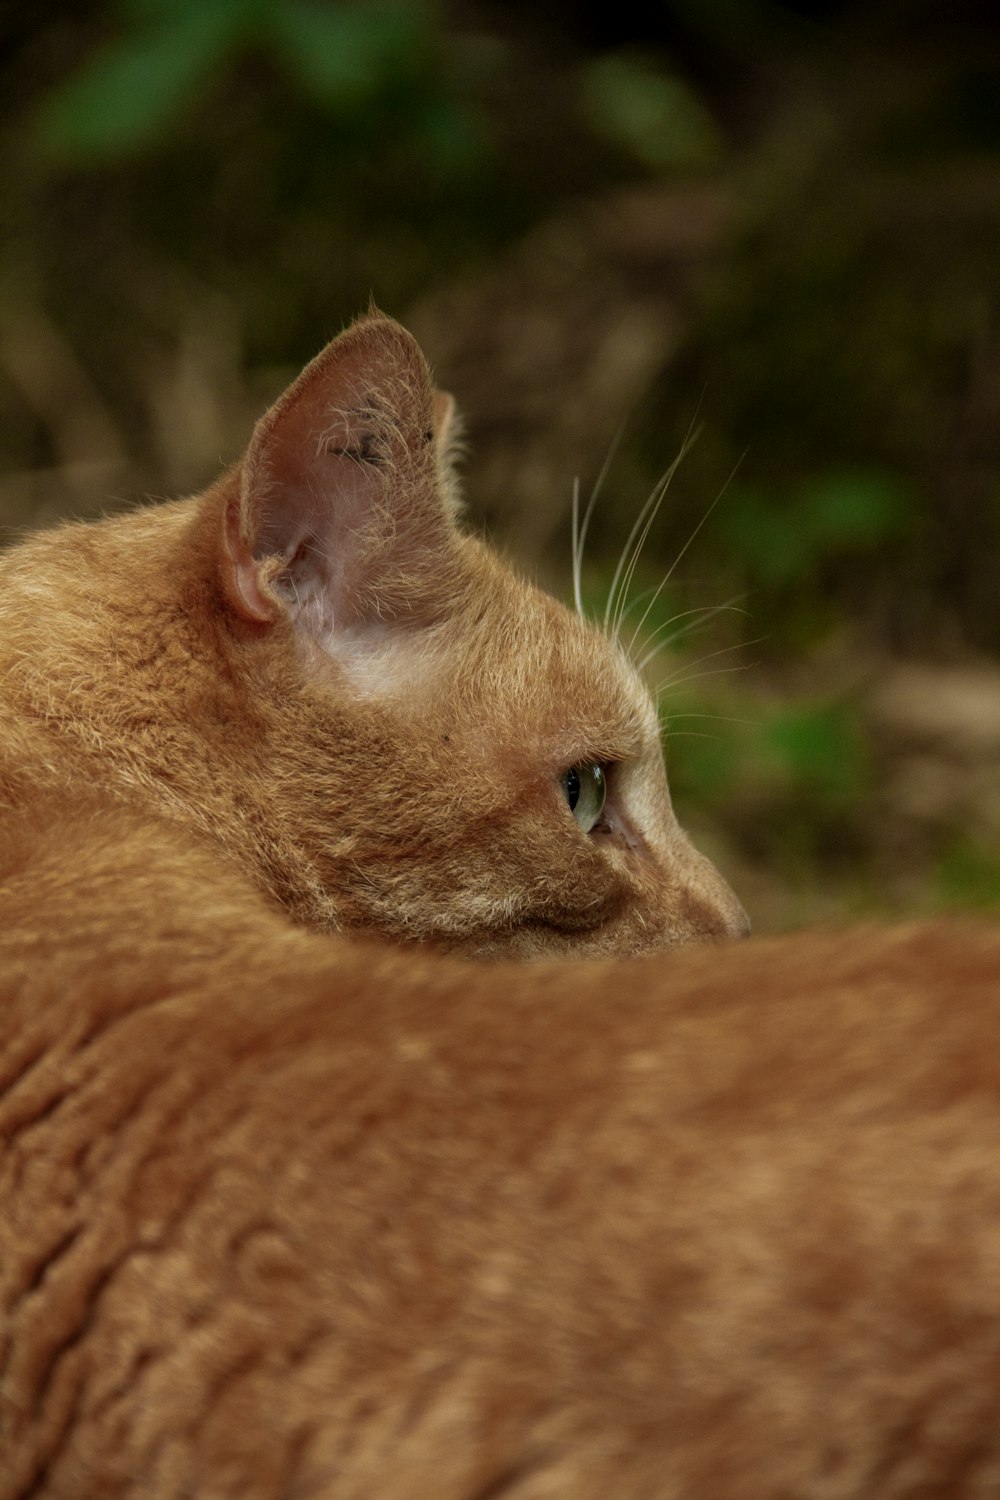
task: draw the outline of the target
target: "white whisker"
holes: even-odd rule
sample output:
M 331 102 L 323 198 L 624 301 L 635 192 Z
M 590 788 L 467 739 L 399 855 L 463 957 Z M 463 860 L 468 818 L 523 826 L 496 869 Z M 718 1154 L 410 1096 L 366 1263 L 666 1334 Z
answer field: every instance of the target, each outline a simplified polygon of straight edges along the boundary
M 629 534 L 612 578 L 603 623 L 605 631 L 616 643 L 629 585 L 651 527 L 678 467 L 689 451 L 698 434 L 689 431 L 680 450 L 662 478 L 657 482 L 640 511 Z
M 654 590 L 655 585 L 649 588 L 644 590 L 633 598 L 629 600 L 622 613 L 621 620 L 624 621 L 632 611 L 640 607 L 649 597 Z
M 579 542 L 579 477 L 575 476 L 573 483 L 571 522 L 571 550 L 574 597 L 577 614 L 582 620 L 583 614 L 581 591 L 581 573 L 582 557 Z
M 725 654 L 750 646 L 761 643 L 767 637 L 759 637 L 747 642 L 742 642 L 717 649 L 704 655 L 692 662 L 686 663 L 678 670 L 684 671 Z M 658 654 L 659 646 L 639 664 L 639 671 L 643 670 L 649 659 Z
M 691 718 L 751 726 L 757 726 L 762 722 L 758 719 L 752 719 L 734 716 L 697 712 L 686 712 L 676 714 L 670 714 L 663 732 L 668 735 L 674 732 L 669 728 L 670 724 L 678 720 Z
M 746 454 L 744 450 L 723 485 L 691 533 L 671 565 L 649 603 L 632 636 L 627 653 L 631 659 L 636 639 L 649 613 L 663 589 L 669 581 L 681 561 L 725 494 Z
M 730 674 L 748 670 L 754 663 L 734 664 L 690 674 L 690 676 L 682 677 L 656 687 L 653 693 L 655 706 L 658 716 L 662 717 L 662 705 L 665 695 L 677 688 L 685 686 L 711 676 Z
M 596 503 L 621 441 L 627 424 L 627 415 L 621 421 L 610 444 L 606 455 L 596 479 L 581 521 L 579 515 L 579 478 L 574 479 L 573 509 L 572 552 L 575 603 L 578 614 L 583 618 L 581 579 L 583 558 L 587 534 Z
M 717 741 L 723 738 L 721 735 L 697 731 L 680 731 L 672 732 L 668 730 L 664 732 L 662 737 L 665 739 L 671 739 L 681 737 L 695 737 L 712 739 Z
M 740 607 L 735 601 L 736 597 L 721 605 L 700 607 L 679 613 L 664 623 L 649 635 L 643 644 L 643 655 L 637 669 L 641 670 L 657 655 L 678 640 L 706 627 L 712 619 L 724 612 L 734 612 L 747 616 L 748 612 Z M 697 615 L 689 624 L 682 626 L 661 640 L 656 639 L 678 621 Z
M 638 536 L 629 562 L 621 579 L 617 601 L 612 615 L 611 638 L 614 643 L 618 642 L 629 590 L 634 572 L 669 485 L 669 481 L 672 476 L 672 470 L 666 480 L 662 483 L 653 506 Z
M 671 691 L 679 687 L 702 679 L 709 676 L 746 671 L 753 663 L 735 663 L 727 666 L 696 672 L 683 676 L 677 676 L 657 686 L 656 692 L 657 704 L 664 693 Z
M 615 602 L 618 586 L 633 544 L 652 507 L 659 503 L 663 493 L 664 479 L 657 482 L 641 509 L 626 540 L 614 572 L 608 594 L 603 619 L 603 628 L 608 634 L 612 611 Z M 671 472 L 667 470 L 668 479 Z

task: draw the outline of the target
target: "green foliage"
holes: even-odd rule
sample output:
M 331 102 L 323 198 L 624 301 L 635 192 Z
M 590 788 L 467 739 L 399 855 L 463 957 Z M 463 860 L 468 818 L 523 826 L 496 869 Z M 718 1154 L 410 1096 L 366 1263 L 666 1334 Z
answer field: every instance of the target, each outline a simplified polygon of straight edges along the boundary
M 404 3 L 329 5 L 293 0 L 268 7 L 267 32 L 282 52 L 297 82 L 321 105 L 341 111 L 355 111 L 367 105 L 391 79 L 414 75 L 427 55 L 430 39 L 428 12 Z
M 774 772 L 790 793 L 818 804 L 818 813 L 835 816 L 855 805 L 867 789 L 869 777 L 869 763 L 860 725 L 852 708 L 842 702 L 792 703 L 772 711 L 761 724 L 760 749 L 765 761 L 771 760 Z
M 665 727 L 673 792 L 682 809 L 710 814 L 714 822 L 736 834 L 743 830 L 760 853 L 785 872 L 822 863 L 831 869 L 856 852 L 861 827 L 865 822 L 872 783 L 871 758 L 861 721 L 853 704 L 839 700 L 790 700 L 767 707 L 731 695 L 668 702 Z M 681 738 L 675 754 L 672 741 L 675 733 Z
M 904 488 L 898 480 L 872 471 L 843 471 L 806 477 L 786 495 L 766 494 L 758 488 L 736 488 L 717 525 L 731 554 L 742 559 L 752 580 L 768 587 L 810 583 L 821 567 L 837 566 L 853 556 L 871 552 L 902 531 L 908 514 Z
M 756 719 L 738 720 L 731 714 L 718 714 L 725 731 L 686 745 L 679 770 L 682 786 L 696 801 L 709 803 L 740 788 L 746 793 L 789 803 L 808 799 L 816 808 L 818 816 L 838 813 L 856 803 L 869 787 L 869 759 L 858 719 L 850 706 L 840 702 L 792 702 L 763 711 Z M 739 707 L 732 700 L 696 700 L 705 707 L 691 708 L 688 700 L 667 715 L 665 725 L 668 737 L 673 726 L 703 718 L 709 724 L 719 708 Z
M 584 68 L 581 78 L 581 106 L 586 119 L 598 134 L 603 134 L 647 169 L 657 171 L 713 166 L 720 156 L 721 141 L 711 116 L 690 86 L 661 62 L 630 51 L 618 51 L 597 58 Z
M 318 0 L 132 0 L 123 9 L 119 33 L 42 101 L 36 118 L 40 140 L 52 157 L 79 162 L 113 161 L 140 152 L 161 141 L 185 116 L 197 98 L 252 52 L 280 64 L 299 93 L 321 109 L 357 122 L 393 89 L 408 88 L 417 98 L 412 124 L 419 133 L 426 118 L 425 140 L 440 143 L 443 156 L 463 124 L 458 111 L 447 100 L 433 61 L 437 31 L 433 9 L 401 0 L 356 0 L 333 4 Z
M 933 875 L 940 901 L 947 906 L 958 909 L 1000 907 L 1000 857 L 995 850 L 986 850 L 966 836 L 954 840 L 939 859 Z
M 171 13 L 168 24 L 137 22 L 117 41 L 109 42 L 93 59 L 53 92 L 39 110 L 38 127 L 42 143 L 54 155 L 90 159 L 105 158 L 143 149 L 183 112 L 198 89 L 235 44 L 243 40 L 246 7 L 211 0 L 203 6 L 180 5 Z

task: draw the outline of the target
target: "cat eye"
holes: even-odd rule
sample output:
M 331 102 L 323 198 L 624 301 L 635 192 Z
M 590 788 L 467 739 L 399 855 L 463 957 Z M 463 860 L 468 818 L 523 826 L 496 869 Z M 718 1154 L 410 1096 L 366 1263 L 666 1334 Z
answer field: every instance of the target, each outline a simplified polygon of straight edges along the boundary
M 560 776 L 560 783 L 568 806 L 576 822 L 584 833 L 589 833 L 599 821 L 605 805 L 607 786 L 604 766 L 596 762 L 582 762 L 570 768 Z

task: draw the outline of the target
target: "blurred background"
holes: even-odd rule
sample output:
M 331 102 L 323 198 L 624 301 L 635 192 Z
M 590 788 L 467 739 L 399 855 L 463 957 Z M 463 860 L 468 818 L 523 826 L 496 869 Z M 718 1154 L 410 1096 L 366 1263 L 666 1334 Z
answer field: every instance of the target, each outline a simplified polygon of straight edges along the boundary
M 909 0 L 654 0 L 645 7 L 398 0 L 126 0 L 8 2 L 0 12 L 0 536 L 8 542 L 30 527 L 199 488 L 242 450 L 254 419 L 309 356 L 372 298 L 411 327 L 467 417 L 469 520 L 557 592 L 571 590 L 570 498 L 600 489 L 587 536 L 582 591 L 597 615 L 610 603 L 658 693 L 678 815 L 732 879 L 761 931 L 826 919 L 1000 905 L 1000 17 L 996 6 Z M 637 559 L 623 549 L 646 500 L 670 480 Z

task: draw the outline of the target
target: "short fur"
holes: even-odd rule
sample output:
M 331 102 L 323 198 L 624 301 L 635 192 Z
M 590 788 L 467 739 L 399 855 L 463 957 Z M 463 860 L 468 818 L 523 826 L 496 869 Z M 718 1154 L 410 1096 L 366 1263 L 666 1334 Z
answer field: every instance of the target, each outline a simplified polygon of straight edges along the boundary
M 297 919 L 313 926 L 428 940 L 478 953 L 634 952 L 672 942 L 740 933 L 746 918 L 728 887 L 683 835 L 669 805 L 653 706 L 637 673 L 597 630 L 521 580 L 480 542 L 460 532 L 445 458 L 447 405 L 435 399 L 426 365 L 411 338 L 389 320 L 369 317 L 329 345 L 259 423 L 244 460 L 203 497 L 37 537 L 0 561 L 0 691 L 8 710 L 0 732 L 0 796 L 15 808 L 76 801 L 83 791 L 198 831 Z M 578 835 L 560 792 L 558 775 L 575 761 L 613 762 L 607 818 L 595 837 Z
M 3 830 L 0 877 L 0 1500 L 827 1500 L 997 1496 L 1000 1483 L 1000 931 L 974 925 L 795 939 L 626 960 L 483 964 L 359 935 L 431 939 L 467 953 L 610 954 L 743 930 L 739 904 L 682 837 L 668 808 L 649 705 L 632 673 L 599 637 L 458 533 L 441 487 L 446 413 L 402 330 L 376 319 L 349 330 L 262 421 L 242 465 L 200 500 L 34 540 L 0 569 Z M 560 798 L 559 771 L 589 757 L 613 764 L 604 824 L 583 835 Z

